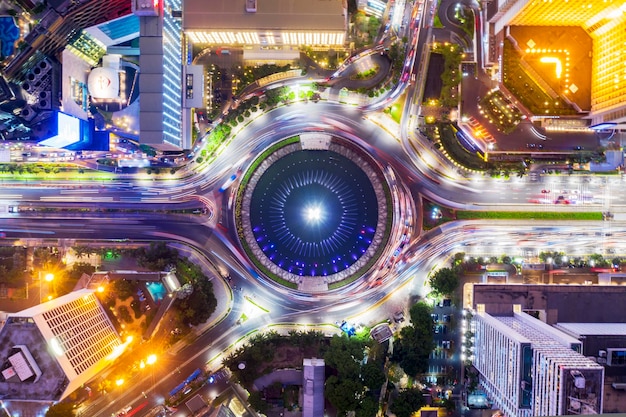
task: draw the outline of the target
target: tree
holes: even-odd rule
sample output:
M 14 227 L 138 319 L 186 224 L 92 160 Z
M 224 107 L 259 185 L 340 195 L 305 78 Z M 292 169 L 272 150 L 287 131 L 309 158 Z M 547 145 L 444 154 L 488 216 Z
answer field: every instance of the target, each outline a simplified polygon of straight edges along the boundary
M 327 351 L 324 356 L 325 364 L 337 371 L 337 375 L 341 378 L 357 379 L 360 371 L 360 362 L 364 357 L 364 343 L 358 340 L 342 335 L 340 336 L 334 335 L 331 340 Z
M 432 341 L 432 318 L 431 316 L 432 310 L 431 306 L 424 302 L 417 302 L 409 309 L 409 315 L 413 328 L 415 328 L 418 337 Z
M 406 389 L 408 390 L 401 391 L 397 398 L 391 403 L 390 410 L 398 417 L 411 417 L 415 411 L 417 411 L 427 403 L 425 401 L 420 390 L 416 389 Z
M 136 255 L 137 262 L 140 266 L 148 268 L 154 271 L 162 271 L 171 265 L 176 265 L 178 258 L 178 250 L 168 247 L 165 242 L 159 242 L 157 243 L 151 243 L 149 249 L 141 248 L 137 248 Z
M 609 266 L 609 262 L 600 254 L 595 253 L 590 255 L 589 254 L 589 258 L 591 266 L 593 266 L 603 268 Z
M 379 406 L 377 401 L 371 396 L 366 396 L 361 402 L 356 410 L 355 417 L 375 417 L 379 410 Z
M 382 386 L 386 379 L 380 362 L 370 360 L 362 367 L 361 372 L 361 377 L 363 384 L 371 390 L 379 390 Z
M 411 326 L 405 326 L 400 332 L 399 338 L 394 343 L 394 351 L 392 359 L 400 365 L 406 374 L 412 377 L 425 372 L 428 368 L 428 358 L 433 347 L 431 308 L 425 302 L 420 302 L 413 305 L 410 310 Z
M 340 379 L 336 376 L 332 375 L 327 379 L 325 389 L 326 397 L 331 404 L 337 409 L 339 413 L 343 412 L 356 410 L 359 404 L 359 399 L 363 392 L 363 385 L 355 380 L 346 378 Z
M 449 268 L 441 268 L 431 275 L 429 282 L 431 287 L 437 294 L 442 295 L 449 295 L 455 292 L 459 285 L 460 280 L 457 272 Z
M 268 403 L 262 399 L 261 391 L 251 391 L 249 397 L 248 402 L 252 408 L 261 413 L 267 412 L 269 408 Z
M 48 410 L 45 415 L 47 417 L 74 417 L 75 415 L 73 404 L 69 403 L 58 403 L 51 406 Z

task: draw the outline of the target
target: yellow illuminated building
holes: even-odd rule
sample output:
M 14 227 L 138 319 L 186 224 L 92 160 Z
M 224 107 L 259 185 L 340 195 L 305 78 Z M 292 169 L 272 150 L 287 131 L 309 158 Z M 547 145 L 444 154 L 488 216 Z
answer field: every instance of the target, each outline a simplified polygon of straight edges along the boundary
M 507 26 L 579 26 L 593 39 L 591 93 L 591 112 L 592 124 L 608 121 L 622 122 L 626 120 L 626 1 L 604 0 L 498 0 L 498 11 L 491 13 L 488 20 L 493 26 L 494 34 L 497 34 Z

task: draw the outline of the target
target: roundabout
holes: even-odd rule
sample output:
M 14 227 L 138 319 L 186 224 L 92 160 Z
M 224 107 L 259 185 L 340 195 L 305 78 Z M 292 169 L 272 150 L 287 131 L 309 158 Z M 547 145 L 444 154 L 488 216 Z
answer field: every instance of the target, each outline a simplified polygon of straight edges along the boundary
M 284 285 L 306 292 L 319 292 L 328 290 L 329 284 L 341 285 L 355 280 L 375 264 L 388 239 L 391 222 L 391 196 L 380 166 L 362 149 L 350 142 L 328 134 L 306 133 L 277 144 L 252 163 L 239 188 L 235 210 L 235 215 L 240 242 L 251 261 L 263 274 Z

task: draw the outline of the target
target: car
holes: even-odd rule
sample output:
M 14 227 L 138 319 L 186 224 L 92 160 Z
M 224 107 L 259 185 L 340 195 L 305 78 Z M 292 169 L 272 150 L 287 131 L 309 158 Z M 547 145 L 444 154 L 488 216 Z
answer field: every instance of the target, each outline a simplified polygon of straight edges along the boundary
M 403 311 L 399 311 L 395 313 L 394 313 L 393 317 L 395 322 L 398 323 L 403 322 L 404 320 L 404 313 Z
M 550 193 L 550 190 L 546 189 L 542 189 L 541 192 L 542 193 Z
M 126 415 L 132 408 L 132 406 L 126 406 L 116 413 L 112 414 L 113 417 L 120 417 Z

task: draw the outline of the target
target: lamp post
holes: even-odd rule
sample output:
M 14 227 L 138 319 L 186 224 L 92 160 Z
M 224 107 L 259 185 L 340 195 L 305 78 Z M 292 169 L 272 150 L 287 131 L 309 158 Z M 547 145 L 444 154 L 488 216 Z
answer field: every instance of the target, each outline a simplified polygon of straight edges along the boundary
M 140 368 L 144 369 L 147 365 L 148 366 L 150 367 L 151 378 L 152 384 L 151 390 L 153 390 L 155 385 L 154 378 L 154 366 L 152 366 L 156 363 L 157 359 L 157 355 L 155 354 L 149 354 L 144 363 L 143 359 L 140 363 Z M 144 395 L 145 397 L 145 392 Z
M 40 303 L 42 303 L 42 289 L 43 281 L 46 281 L 48 284 L 48 294 L 49 292 L 49 288 L 51 284 L 54 279 L 54 275 L 51 273 L 47 273 L 43 276 L 43 280 L 42 277 L 42 273 L 40 270 L 39 275 L 39 287 Z

